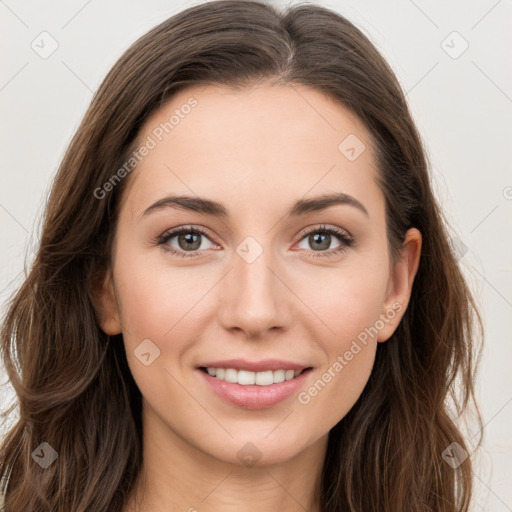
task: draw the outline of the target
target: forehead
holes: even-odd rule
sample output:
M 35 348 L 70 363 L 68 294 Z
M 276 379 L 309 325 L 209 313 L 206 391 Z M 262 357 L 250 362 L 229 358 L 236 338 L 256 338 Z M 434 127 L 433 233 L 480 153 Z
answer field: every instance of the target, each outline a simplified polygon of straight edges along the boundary
M 140 161 L 130 177 L 127 192 L 133 203 L 133 210 L 141 210 L 148 201 L 156 200 L 165 193 L 184 193 L 209 197 L 234 205 L 240 211 L 250 204 L 252 200 L 267 204 L 276 200 L 287 203 L 300 197 L 335 191 L 349 193 L 374 202 L 379 191 L 374 181 L 376 173 L 371 136 L 360 119 L 341 103 L 313 88 L 297 85 L 275 85 L 264 83 L 253 87 L 234 89 L 219 85 L 195 86 L 181 90 L 147 119 L 139 133 L 137 140 L 140 145 L 152 145 L 151 150 Z

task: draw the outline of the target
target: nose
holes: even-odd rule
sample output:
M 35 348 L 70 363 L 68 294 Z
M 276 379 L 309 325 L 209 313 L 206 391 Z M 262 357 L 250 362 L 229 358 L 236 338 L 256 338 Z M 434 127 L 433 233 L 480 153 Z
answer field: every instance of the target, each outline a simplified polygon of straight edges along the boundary
M 245 258 L 236 253 L 233 259 L 233 267 L 223 281 L 222 289 L 220 293 L 220 310 L 219 314 L 221 323 L 225 330 L 243 332 L 248 339 L 260 339 L 265 337 L 270 330 L 287 330 L 290 324 L 291 312 L 289 308 L 290 295 L 291 293 L 283 282 L 283 271 L 279 271 L 276 261 L 272 259 L 270 250 L 265 250 L 253 261 Z

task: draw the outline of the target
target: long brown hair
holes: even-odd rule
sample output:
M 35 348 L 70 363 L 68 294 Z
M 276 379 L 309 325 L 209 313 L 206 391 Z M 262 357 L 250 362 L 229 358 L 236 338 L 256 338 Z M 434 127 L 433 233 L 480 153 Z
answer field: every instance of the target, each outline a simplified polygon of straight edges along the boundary
M 409 305 L 394 335 L 385 343 L 378 344 L 373 372 L 360 398 L 347 415 L 330 431 L 322 479 L 321 507 L 323 512 L 468 511 L 471 497 L 471 456 L 455 468 L 443 460 L 442 453 L 454 443 L 472 452 L 457 417 L 472 404 L 481 423 L 473 392 L 476 363 L 479 355 L 476 332 L 483 333 L 482 320 L 450 246 L 448 227 L 431 189 L 426 153 L 394 73 L 366 36 L 340 14 L 313 4 L 298 4 L 281 11 L 267 3 L 224 0 L 193 6 L 164 21 L 134 43 L 119 59 L 100 86 L 59 167 L 46 208 L 40 246 L 24 282 L 9 302 L 2 328 L 2 357 L 19 405 L 19 419 L 7 434 L 1 447 L 0 474 L 10 473 L 5 511 L 122 512 L 142 464 L 141 394 L 128 368 L 122 335 L 108 337 L 99 326 L 93 284 L 108 269 L 120 200 L 129 175 L 109 188 L 104 186 L 129 158 L 144 120 L 176 92 L 189 85 L 210 84 L 244 87 L 266 78 L 313 87 L 349 107 L 363 121 L 373 137 L 379 169 L 379 184 L 385 197 L 388 238 L 392 254 L 396 255 L 408 228 L 417 227 L 423 235 L 422 254 Z M 45 442 L 57 451 L 57 460 L 43 470 L 31 454 Z

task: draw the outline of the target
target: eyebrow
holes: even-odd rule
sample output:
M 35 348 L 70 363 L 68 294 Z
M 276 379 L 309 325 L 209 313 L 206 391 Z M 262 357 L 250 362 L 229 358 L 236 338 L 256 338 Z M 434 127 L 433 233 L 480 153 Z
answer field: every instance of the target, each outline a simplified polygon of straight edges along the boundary
M 140 216 L 141 218 L 164 208 L 169 208 L 186 210 L 221 218 L 227 218 L 229 215 L 227 208 L 221 203 L 205 198 L 189 196 L 167 196 L 157 201 L 144 210 Z M 357 208 L 367 216 L 370 215 L 362 203 L 352 196 L 344 193 L 334 193 L 332 194 L 327 194 L 307 199 L 298 200 L 290 209 L 287 214 L 288 216 L 295 217 L 307 214 L 313 212 L 322 211 L 330 207 L 337 205 L 348 205 Z

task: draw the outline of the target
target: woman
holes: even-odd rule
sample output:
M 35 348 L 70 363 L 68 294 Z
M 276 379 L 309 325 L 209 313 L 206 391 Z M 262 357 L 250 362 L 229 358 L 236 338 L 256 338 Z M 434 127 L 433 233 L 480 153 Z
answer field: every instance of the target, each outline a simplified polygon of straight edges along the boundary
M 344 17 L 318 5 L 295 6 L 282 11 L 260 2 L 214 1 L 187 9 L 165 21 L 135 42 L 114 66 L 99 89 L 60 166 L 47 207 L 40 248 L 26 280 L 10 304 L 2 330 L 3 360 L 19 401 L 20 418 L 3 442 L 0 472 L 6 475 L 5 512 L 24 511 L 302 510 L 319 511 L 468 511 L 471 497 L 471 458 L 453 412 L 462 413 L 474 399 L 475 327 L 482 328 L 478 312 L 449 245 L 443 217 L 430 186 L 426 156 L 396 77 L 369 40 Z

